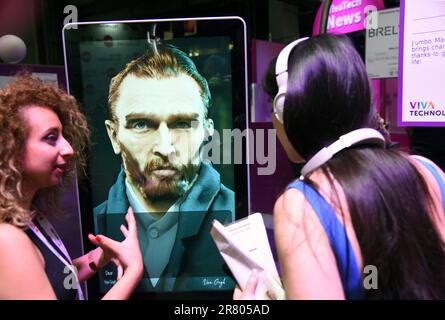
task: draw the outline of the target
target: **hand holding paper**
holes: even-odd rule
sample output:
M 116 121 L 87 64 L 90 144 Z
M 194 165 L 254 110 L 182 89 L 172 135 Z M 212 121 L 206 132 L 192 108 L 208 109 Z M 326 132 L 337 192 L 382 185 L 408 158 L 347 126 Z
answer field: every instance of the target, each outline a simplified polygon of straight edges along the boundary
M 225 226 L 214 220 L 211 234 L 220 252 L 236 279 L 241 288 L 244 290 L 250 275 L 255 268 L 258 272 L 258 283 L 255 295 L 255 299 L 263 300 L 270 299 L 284 299 L 285 296 L 268 241 L 266 231 L 261 213 L 255 213 L 246 218 Z

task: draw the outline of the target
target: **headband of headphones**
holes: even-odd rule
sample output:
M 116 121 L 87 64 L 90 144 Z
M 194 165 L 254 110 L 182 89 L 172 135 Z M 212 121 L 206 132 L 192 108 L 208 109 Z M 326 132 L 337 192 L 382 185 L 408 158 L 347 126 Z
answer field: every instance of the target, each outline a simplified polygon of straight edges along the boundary
M 354 130 L 343 135 L 333 143 L 321 149 L 311 158 L 307 162 L 301 170 L 301 175 L 299 179 L 303 180 L 305 176 L 320 167 L 328 161 L 336 154 L 344 149 L 361 144 L 369 144 L 384 148 L 385 146 L 385 139 L 379 131 L 371 128 L 363 128 Z
M 290 53 L 295 46 L 299 44 L 299 43 L 308 39 L 308 37 L 304 37 L 296 40 L 292 42 L 282 49 L 277 59 L 276 64 L 275 71 L 276 79 L 278 87 L 278 92 L 273 102 L 273 109 L 276 116 L 278 120 L 282 123 L 284 122 L 283 119 L 284 101 L 287 90 L 288 74 L 288 61 Z

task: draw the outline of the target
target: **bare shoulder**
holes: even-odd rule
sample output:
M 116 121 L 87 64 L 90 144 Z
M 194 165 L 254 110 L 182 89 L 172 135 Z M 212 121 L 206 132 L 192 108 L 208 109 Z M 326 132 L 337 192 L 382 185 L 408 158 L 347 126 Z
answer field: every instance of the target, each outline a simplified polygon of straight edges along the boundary
M 274 219 L 275 223 L 289 223 L 293 225 L 301 225 L 307 216 L 307 211 L 312 209 L 305 197 L 303 193 L 296 189 L 291 188 L 284 192 L 278 199 L 275 203 L 274 208 Z
M 415 160 L 420 160 L 433 165 L 434 166 L 436 166 L 434 162 L 427 158 L 423 156 L 417 155 L 406 155 L 406 156 L 410 161 L 415 163 L 417 164 L 420 162 Z
M 45 270 L 45 264 L 43 258 L 38 250 L 24 231 L 14 226 L 4 223 L 0 223 L 0 299 L 54 299 L 55 295 L 46 275 Z
M 334 255 L 323 227 L 317 215 L 303 193 L 296 189 L 291 188 L 284 192 L 275 203 L 274 212 L 275 241 L 282 271 L 285 290 L 287 299 L 340 299 L 344 298 L 342 287 Z
M 0 249 L 9 247 L 13 243 L 14 247 L 22 245 L 32 244 L 32 243 L 26 234 L 23 230 L 10 224 L 6 223 L 0 223 Z
M 317 216 L 309 202 L 306 199 L 303 193 L 296 189 L 289 189 L 282 194 L 276 202 L 274 208 L 274 225 L 276 232 L 275 234 L 278 241 L 282 240 L 286 243 L 291 237 L 293 243 L 298 243 L 308 240 L 307 236 L 318 238 L 323 231 Z
M 434 191 L 435 193 L 440 194 L 440 186 L 437 179 L 429 168 L 426 167 L 434 168 L 436 172 L 440 177 L 442 181 L 445 181 L 445 175 L 441 168 L 437 166 L 434 162 L 424 157 L 415 155 L 417 156 L 408 156 L 409 161 L 413 164 L 426 181 L 428 187 Z
M 408 157 L 409 161 L 418 169 L 421 174 L 425 176 L 425 172 L 431 172 L 425 167 L 424 163 L 426 163 L 436 169 L 440 176 L 445 177 L 444 173 L 441 168 L 437 166 L 434 162 L 429 159 L 422 156 L 416 155 L 411 155 L 409 156 Z
M 0 223 L 0 262 L 4 257 L 9 261 L 17 259 L 20 260 L 30 257 L 34 258 L 37 257 L 39 262 L 43 263 L 42 259 L 40 259 L 40 254 L 37 249 L 29 238 L 23 230 L 10 224 L 4 223 Z
M 437 166 L 434 162 L 424 157 L 415 155 L 417 156 L 409 156 L 408 159 L 415 167 L 424 179 L 426 183 L 435 206 L 437 214 L 436 217 L 442 226 L 445 226 L 445 221 L 443 211 L 443 203 L 445 203 L 445 199 L 443 199 L 442 190 L 441 186 L 439 183 L 440 180 L 445 183 L 445 175 L 441 168 Z M 427 166 L 435 168 L 432 172 Z M 436 174 L 440 177 L 438 181 L 438 176 L 435 176 Z M 437 173 L 433 174 L 434 170 Z M 445 238 L 445 230 L 444 233 Z

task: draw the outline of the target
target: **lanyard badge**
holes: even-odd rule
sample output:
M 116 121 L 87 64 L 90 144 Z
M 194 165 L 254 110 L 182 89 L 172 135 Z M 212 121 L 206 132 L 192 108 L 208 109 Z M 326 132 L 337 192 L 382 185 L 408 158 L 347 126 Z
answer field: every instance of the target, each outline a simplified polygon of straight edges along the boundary
M 74 275 L 76 282 L 76 286 L 78 290 L 78 300 L 84 300 L 84 296 L 82 291 L 78 277 L 77 272 L 67 251 L 62 241 L 53 227 L 49 221 L 40 213 L 36 216 L 39 223 L 42 228 L 51 240 L 63 254 L 62 256 L 45 237 L 43 234 L 33 222 L 30 223 L 29 226 L 32 231 L 47 247 L 72 273 Z

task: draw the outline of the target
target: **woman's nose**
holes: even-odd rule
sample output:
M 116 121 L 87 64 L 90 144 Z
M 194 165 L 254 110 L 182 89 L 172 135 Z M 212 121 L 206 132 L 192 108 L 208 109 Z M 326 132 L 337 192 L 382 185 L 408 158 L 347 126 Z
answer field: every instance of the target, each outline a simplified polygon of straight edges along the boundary
M 65 158 L 70 158 L 74 155 L 74 151 L 70 143 L 62 136 L 61 139 L 61 147 L 60 154 Z

